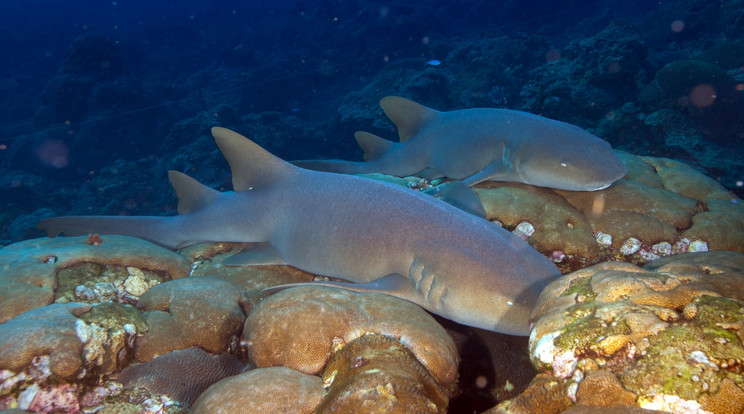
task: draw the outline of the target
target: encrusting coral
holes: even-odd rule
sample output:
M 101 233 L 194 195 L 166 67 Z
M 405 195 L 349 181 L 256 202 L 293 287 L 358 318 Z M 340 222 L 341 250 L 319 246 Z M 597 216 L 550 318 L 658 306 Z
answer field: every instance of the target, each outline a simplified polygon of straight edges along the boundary
M 744 341 L 740 329 L 744 324 L 744 254 L 724 251 L 684 254 L 660 259 L 641 268 L 628 263 L 610 262 L 600 264 L 566 275 L 550 284 L 542 293 L 534 312 L 535 326 L 530 337 L 529 350 L 534 364 L 540 369 L 569 382 L 564 393 L 574 401 L 594 405 L 635 401 L 640 408 L 675 410 L 705 406 L 712 413 L 736 412 L 735 399 L 720 397 L 744 393 Z M 596 395 L 602 389 L 606 395 Z

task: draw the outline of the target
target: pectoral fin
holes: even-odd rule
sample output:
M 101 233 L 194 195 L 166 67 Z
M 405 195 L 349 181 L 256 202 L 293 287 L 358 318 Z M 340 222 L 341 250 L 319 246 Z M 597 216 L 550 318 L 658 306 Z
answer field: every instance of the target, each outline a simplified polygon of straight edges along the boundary
M 461 182 L 468 186 L 472 186 L 481 182 L 491 180 L 495 181 L 499 181 L 499 177 L 503 176 L 504 164 L 500 161 L 495 161 L 486 166 L 485 168 L 478 172 L 462 180 Z
M 244 250 L 222 261 L 222 264 L 226 266 L 236 266 L 279 265 L 288 264 L 281 256 L 280 252 L 274 247 L 268 243 L 258 243 L 248 250 Z
M 288 288 L 300 286 L 313 286 L 334 287 L 360 293 L 366 292 L 386 294 L 416 303 L 420 303 L 418 292 L 414 288 L 409 282 L 408 279 L 398 274 L 391 274 L 367 283 L 335 282 L 328 281 L 306 282 L 287 284 L 270 287 L 262 290 L 263 294 L 271 294 Z
M 473 190 L 461 182 L 454 181 L 443 186 L 435 187 L 434 191 L 424 191 L 428 194 L 435 196 L 441 194 L 441 200 L 446 202 L 464 211 L 484 219 L 488 219 L 481 201 Z

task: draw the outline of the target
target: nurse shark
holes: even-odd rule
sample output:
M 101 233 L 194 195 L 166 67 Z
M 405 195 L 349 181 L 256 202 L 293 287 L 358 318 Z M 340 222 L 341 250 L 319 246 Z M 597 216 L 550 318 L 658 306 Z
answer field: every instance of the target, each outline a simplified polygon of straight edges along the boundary
M 339 287 L 355 291 L 384 293 L 413 302 L 434 313 L 463 324 L 514 335 L 528 335 L 530 327 L 530 313 L 543 287 L 561 274 L 555 265 L 521 239 L 496 225 L 459 209 L 441 200 L 406 188 L 360 177 L 306 170 L 281 160 L 241 135 L 223 128 L 213 128 L 212 132 L 232 171 L 234 191 L 218 192 L 179 172 L 169 171 L 169 177 L 178 197 L 178 215 L 171 217 L 68 216 L 45 219 L 37 224 L 50 235 L 120 234 L 138 237 L 172 249 L 202 242 L 251 242 L 254 246 L 231 257 L 226 265 L 287 264 L 309 272 L 354 282 L 309 282 L 313 284 Z
M 381 107 L 398 129 L 400 142 L 396 143 L 366 132 L 356 132 L 355 137 L 365 153 L 364 162 L 336 160 L 310 160 L 294 161 L 295 165 L 315 170 L 351 174 L 382 173 L 401 177 L 415 175 L 431 178 L 444 176 L 472 185 L 488 180 L 526 183 L 537 186 L 576 191 L 592 191 L 604 189 L 626 174 L 627 169 L 608 143 L 576 126 L 525 112 L 505 109 L 477 108 L 441 112 L 400 97 L 389 96 L 380 101 Z

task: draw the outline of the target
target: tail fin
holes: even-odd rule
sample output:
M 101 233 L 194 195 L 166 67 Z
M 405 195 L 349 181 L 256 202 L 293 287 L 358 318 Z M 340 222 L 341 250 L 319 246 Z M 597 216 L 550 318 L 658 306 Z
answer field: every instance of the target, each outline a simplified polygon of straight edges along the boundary
M 51 238 L 63 233 L 68 236 L 75 236 L 96 233 L 103 235 L 126 235 L 141 238 L 170 249 L 175 249 L 181 245 L 180 240 L 176 240 L 173 230 L 164 228 L 170 217 L 144 216 L 67 216 L 44 219 L 38 222 L 37 227 L 47 232 Z

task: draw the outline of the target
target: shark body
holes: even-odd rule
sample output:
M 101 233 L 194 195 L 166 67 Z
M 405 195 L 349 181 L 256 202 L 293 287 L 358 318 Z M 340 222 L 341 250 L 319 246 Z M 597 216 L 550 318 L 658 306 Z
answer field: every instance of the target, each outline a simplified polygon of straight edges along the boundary
M 293 162 L 303 168 L 349 174 L 360 174 L 377 172 L 401 177 L 415 175 L 433 178 L 444 176 L 472 185 L 486 180 L 520 182 L 538 186 L 577 191 L 593 191 L 605 188 L 626 174 L 627 169 L 608 143 L 576 126 L 525 112 L 505 109 L 479 108 L 441 112 L 400 97 L 388 96 L 380 101 L 381 108 L 398 128 L 400 142 L 396 143 L 365 132 L 357 132 L 355 137 L 365 153 L 364 162 L 336 160 L 306 160 Z
M 220 192 L 205 186 L 184 174 L 172 171 L 168 174 L 179 198 L 178 217 L 156 217 L 69 216 L 41 220 L 38 225 L 50 235 L 118 234 L 139 237 L 172 249 L 200 242 L 254 242 L 256 246 L 232 257 L 232 265 L 287 264 L 312 273 L 339 278 L 356 283 L 324 282 L 317 283 L 358 291 L 384 293 L 411 301 L 434 313 L 463 324 L 515 335 L 528 335 L 531 310 L 542 288 L 560 274 L 554 264 L 518 237 L 495 225 L 435 198 L 401 187 L 359 177 L 305 170 L 276 158 L 248 139 L 224 128 L 213 128 L 213 135 L 232 169 L 234 191 Z

